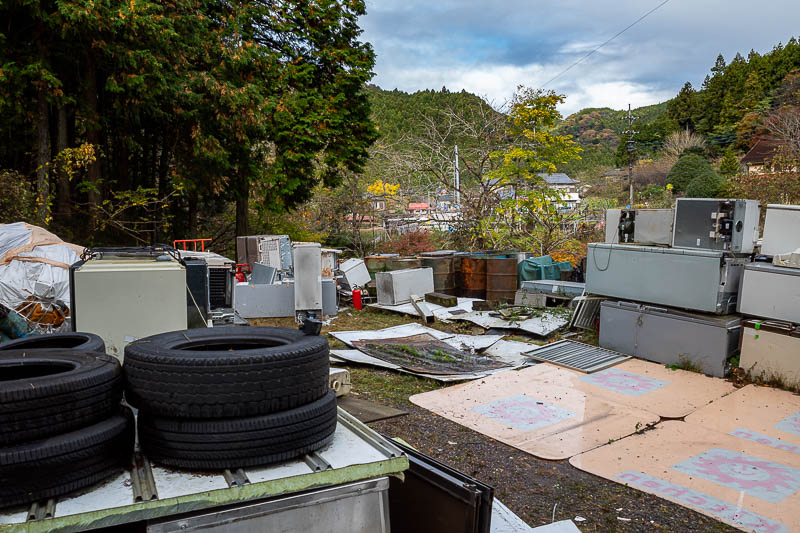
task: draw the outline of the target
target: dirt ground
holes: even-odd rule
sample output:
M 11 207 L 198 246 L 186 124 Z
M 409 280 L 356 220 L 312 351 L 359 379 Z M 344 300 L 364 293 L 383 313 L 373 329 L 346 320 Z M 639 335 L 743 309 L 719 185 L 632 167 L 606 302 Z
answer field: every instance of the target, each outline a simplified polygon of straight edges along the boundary
M 647 531 L 724 532 L 737 530 L 708 517 L 651 495 L 578 470 L 565 461 L 549 461 L 540 459 L 459 425 L 412 404 L 407 400 L 411 395 L 442 387 L 438 382 L 409 375 L 358 366 L 347 366 L 351 372 L 353 396 L 407 411 L 408 415 L 369 424 L 387 437 L 400 437 L 421 451 L 494 487 L 496 496 L 529 525 L 540 526 L 556 520 L 573 519 L 580 530 L 586 532 L 630 532 Z M 412 322 L 412 318 L 390 313 L 345 311 L 322 331 L 376 329 Z M 468 325 L 435 324 L 435 328 L 453 332 L 481 334 L 482 330 Z M 293 319 L 258 320 L 253 324 L 294 327 Z M 329 336 L 331 348 L 343 348 L 342 344 Z

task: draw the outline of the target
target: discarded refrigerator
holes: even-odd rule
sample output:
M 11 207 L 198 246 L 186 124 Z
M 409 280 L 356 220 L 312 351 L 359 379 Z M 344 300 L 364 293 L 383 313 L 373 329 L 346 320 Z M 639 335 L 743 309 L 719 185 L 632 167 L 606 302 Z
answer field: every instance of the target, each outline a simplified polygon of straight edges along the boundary
M 691 366 L 709 375 L 723 377 L 725 373 L 727 360 L 738 351 L 742 320 L 736 316 L 704 315 L 628 302 L 603 301 L 601 305 L 599 343 L 602 347 L 659 363 Z
M 601 243 L 590 243 L 588 247 L 586 285 L 586 293 L 673 307 L 719 314 L 727 314 L 735 312 L 742 270 L 750 258 L 732 256 L 716 251 L 690 250 Z
M 768 263 L 753 263 L 745 266 L 742 278 L 738 310 L 741 314 L 768 319 L 781 320 L 800 324 L 800 269 L 773 265 Z
M 800 326 L 776 321 L 770 321 L 744 320 L 741 348 L 740 366 L 754 377 L 760 377 L 767 380 L 778 379 L 787 385 L 796 386 L 800 381 Z
M 410 302 L 412 295 L 422 297 L 426 294 L 434 291 L 433 272 L 432 268 L 426 266 L 425 268 L 407 269 L 376 273 L 377 303 L 381 305 L 397 305 Z

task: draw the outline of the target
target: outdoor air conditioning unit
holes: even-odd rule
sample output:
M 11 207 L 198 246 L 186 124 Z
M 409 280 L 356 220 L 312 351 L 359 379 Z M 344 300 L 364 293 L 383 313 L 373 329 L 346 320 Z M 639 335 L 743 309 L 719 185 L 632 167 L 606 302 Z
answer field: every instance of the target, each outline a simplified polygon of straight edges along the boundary
M 606 209 L 605 243 L 611 243 L 657 245 L 670 245 L 672 238 L 672 230 L 674 213 L 673 209 Z
M 72 308 L 72 330 L 98 334 L 104 341 L 108 353 L 122 359 L 125 345 L 140 338 L 160 333 L 187 329 L 187 282 L 186 271 L 174 250 L 154 247 L 139 248 L 100 248 L 89 250 L 87 258 L 70 267 L 70 284 Z
M 758 238 L 760 207 L 758 200 L 678 198 L 676 202 L 673 232 L 672 246 L 678 248 L 724 251 L 734 253 L 749 254 L 753 252 Z

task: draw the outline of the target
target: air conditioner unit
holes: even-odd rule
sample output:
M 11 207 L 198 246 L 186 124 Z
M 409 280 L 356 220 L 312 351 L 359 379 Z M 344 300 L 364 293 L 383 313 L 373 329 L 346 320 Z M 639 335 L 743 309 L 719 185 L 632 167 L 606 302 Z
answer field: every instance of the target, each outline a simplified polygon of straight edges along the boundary
M 749 254 L 753 252 L 758 238 L 760 207 L 758 200 L 678 198 L 676 202 L 673 232 L 672 246 L 678 248 L 724 251 L 734 253 Z
M 657 245 L 670 245 L 672 238 L 672 230 L 674 213 L 673 209 L 606 209 L 605 243 L 611 243 Z
M 586 293 L 718 314 L 727 314 L 735 311 L 741 275 L 745 265 L 749 262 L 749 258 L 731 256 L 718 251 L 693 250 L 618 244 L 592 243 L 588 245 L 586 281 Z

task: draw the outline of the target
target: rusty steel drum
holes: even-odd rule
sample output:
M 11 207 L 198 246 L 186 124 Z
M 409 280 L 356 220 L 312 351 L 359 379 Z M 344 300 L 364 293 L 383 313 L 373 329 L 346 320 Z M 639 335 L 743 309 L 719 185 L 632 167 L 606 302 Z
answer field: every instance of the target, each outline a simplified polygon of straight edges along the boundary
M 422 257 L 422 266 L 432 268 L 433 272 L 434 292 L 451 295 L 456 295 L 456 277 L 454 267 L 454 260 L 453 256 L 442 256 L 430 257 Z
M 380 255 L 372 255 L 364 257 L 364 261 L 371 278 L 371 279 L 375 279 L 375 272 L 383 272 L 387 270 L 387 261 L 392 258 L 392 256 Z
M 389 271 L 408 269 L 421 268 L 422 264 L 422 260 L 415 257 L 389 257 L 386 262 L 386 270 Z
M 487 258 L 484 256 L 464 256 L 461 260 L 461 274 L 458 279 L 460 281 L 457 294 L 463 297 L 485 299 L 486 295 L 487 269 Z
M 505 258 L 488 258 L 486 264 L 486 300 L 496 302 L 513 303 L 517 287 L 518 274 L 517 273 L 517 258 L 516 256 Z

